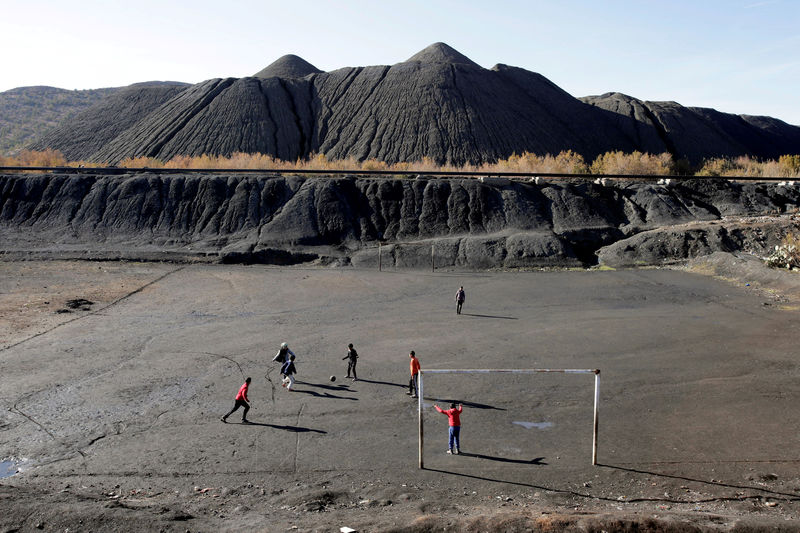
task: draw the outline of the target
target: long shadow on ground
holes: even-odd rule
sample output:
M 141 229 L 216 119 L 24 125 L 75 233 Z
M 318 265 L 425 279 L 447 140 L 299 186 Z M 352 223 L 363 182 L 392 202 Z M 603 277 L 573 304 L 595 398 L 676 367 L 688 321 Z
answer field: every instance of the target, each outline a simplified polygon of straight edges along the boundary
M 539 457 L 529 460 L 514 459 L 496 456 L 492 456 L 481 454 L 465 452 L 460 452 L 459 455 L 467 457 L 472 457 L 482 459 L 507 463 L 526 464 L 541 466 L 545 466 L 549 464 L 544 461 L 544 457 Z
M 478 409 L 483 409 L 498 410 L 505 411 L 505 408 L 500 408 L 485 404 L 459 400 L 457 399 L 450 399 L 436 398 L 424 397 L 425 400 L 431 401 L 448 405 L 452 403 L 460 404 L 467 407 Z
M 678 475 L 655 472 L 598 463 L 597 466 L 607 468 L 634 473 L 667 478 L 707 484 L 722 487 L 760 491 L 765 493 L 791 497 L 795 501 L 800 500 L 797 493 L 789 493 L 772 490 L 764 487 L 726 483 L 719 481 L 713 481 L 687 477 Z
M 310 390 L 296 389 L 292 389 L 291 392 L 296 393 L 300 393 L 309 394 L 316 397 L 334 399 L 341 399 L 345 400 L 358 401 L 358 398 L 334 395 L 326 392 L 320 393 L 316 391 Z
M 310 428 L 298 426 L 292 426 L 272 424 L 255 422 L 251 422 L 247 423 L 239 423 L 239 425 L 248 426 L 253 426 L 268 427 L 294 432 L 311 432 L 324 434 L 328 433 L 326 431 Z
M 399 387 L 408 389 L 408 384 L 403 384 L 381 381 L 359 378 L 357 382 L 363 382 L 367 383 L 385 385 Z
M 488 315 L 480 314 L 464 313 L 460 313 L 464 316 L 479 317 L 483 318 L 502 319 L 512 320 L 516 320 L 519 318 L 506 316 Z
M 295 383 L 298 384 L 302 384 L 320 388 L 328 390 L 341 391 L 348 391 L 349 389 L 347 384 L 331 385 L 320 383 L 307 382 L 299 380 L 296 380 Z

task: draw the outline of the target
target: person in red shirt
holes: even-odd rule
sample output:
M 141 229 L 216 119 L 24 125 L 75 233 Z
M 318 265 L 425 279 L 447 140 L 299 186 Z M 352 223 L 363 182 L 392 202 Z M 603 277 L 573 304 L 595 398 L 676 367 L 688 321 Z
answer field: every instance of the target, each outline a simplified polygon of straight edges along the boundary
M 235 406 L 225 415 L 221 419 L 222 423 L 226 423 L 228 417 L 240 407 L 244 408 L 242 416 L 242 423 L 248 424 L 249 422 L 246 417 L 250 407 L 247 395 L 248 389 L 251 382 L 251 378 L 247 377 L 244 383 L 240 388 L 235 399 Z
M 407 394 L 412 396 L 412 398 L 418 398 L 418 389 L 417 384 L 418 374 L 420 369 L 420 365 L 418 360 L 415 356 L 415 352 L 412 350 L 409 355 L 410 359 L 410 367 L 411 377 L 409 383 L 409 391 Z
M 460 414 L 464 408 L 459 404 L 451 403 L 451 408 L 447 410 L 441 409 L 438 405 L 434 405 L 435 409 L 439 412 L 448 416 L 449 422 L 449 448 L 447 451 L 448 454 L 460 454 L 460 429 L 461 425 L 460 420 Z

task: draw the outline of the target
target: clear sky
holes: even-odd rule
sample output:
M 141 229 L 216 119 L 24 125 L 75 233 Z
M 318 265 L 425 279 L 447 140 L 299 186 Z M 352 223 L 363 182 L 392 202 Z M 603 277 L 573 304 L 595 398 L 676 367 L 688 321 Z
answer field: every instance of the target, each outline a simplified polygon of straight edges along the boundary
M 576 97 L 618 91 L 645 100 L 673 100 L 687 106 L 711 107 L 724 112 L 772 116 L 800 126 L 800 0 L 584 0 L 492 0 L 405 0 L 401 1 L 313 0 L 0 0 L 0 44 L 4 65 L 0 80 L 0 92 L 19 86 L 47 85 L 70 89 L 110 87 L 152 80 L 198 82 L 209 78 L 252 75 L 282 55 L 293 52 L 324 71 L 350 66 L 398 64 L 434 42 L 443 41 L 485 68 L 504 63 L 540 73 Z

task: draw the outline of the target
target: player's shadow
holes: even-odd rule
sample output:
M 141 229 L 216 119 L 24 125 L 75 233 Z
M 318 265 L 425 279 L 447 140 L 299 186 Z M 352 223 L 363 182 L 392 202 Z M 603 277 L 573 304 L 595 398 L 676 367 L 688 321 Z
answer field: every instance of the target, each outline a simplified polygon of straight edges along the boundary
M 505 411 L 505 408 L 500 408 L 493 406 L 474 402 L 464 401 L 456 399 L 451 399 L 435 398 L 425 397 L 424 400 L 432 401 L 437 403 L 446 404 L 448 407 L 452 403 L 460 404 L 467 407 L 478 409 L 498 410 Z
M 269 427 L 288 431 L 301 433 L 302 432 L 309 432 L 325 434 L 327 433 L 326 431 L 310 428 L 298 426 L 292 426 L 272 424 L 255 422 L 251 422 L 247 423 L 243 423 L 240 425 L 248 426 L 252 426 Z
M 316 391 L 304 389 L 292 389 L 291 392 L 308 394 L 317 397 L 331 399 L 341 399 L 345 400 L 358 401 L 358 398 L 342 396 L 335 395 L 327 392 L 323 392 L 321 393 Z
M 363 382 L 367 383 L 385 385 L 399 387 L 408 389 L 408 384 L 402 384 L 382 381 L 365 379 L 359 378 L 357 382 Z
M 516 317 L 503 316 L 493 315 L 478 314 L 470 313 L 460 313 L 464 316 L 467 316 L 485 318 L 500 319 L 515 320 L 519 319 Z
M 324 389 L 328 390 L 339 391 L 348 391 L 348 384 L 331 385 L 320 383 L 304 382 L 306 381 L 296 380 L 295 383 L 298 384 L 302 384 Z
M 545 457 L 538 457 L 530 460 L 514 459 L 496 456 L 491 456 L 482 454 L 466 452 L 459 452 L 460 456 L 470 457 L 494 461 L 507 463 L 522 464 L 542 466 L 548 465 L 548 463 L 544 462 Z
M 755 490 L 771 494 L 786 496 L 797 497 L 797 493 L 789 493 L 772 490 L 761 486 L 755 486 L 740 484 L 725 483 L 721 481 L 713 481 L 672 474 L 668 474 L 631 468 L 598 463 L 597 466 L 607 468 L 633 473 L 679 480 L 707 484 L 722 487 L 738 489 Z

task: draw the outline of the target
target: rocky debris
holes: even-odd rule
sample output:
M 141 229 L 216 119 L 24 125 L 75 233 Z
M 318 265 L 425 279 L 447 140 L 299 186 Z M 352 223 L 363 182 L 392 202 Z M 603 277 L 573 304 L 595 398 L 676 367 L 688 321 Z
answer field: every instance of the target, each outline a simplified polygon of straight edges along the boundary
M 377 266 L 379 259 L 384 266 L 424 268 L 453 266 L 478 269 L 605 265 L 616 266 L 661 264 L 709 254 L 715 251 L 765 253 L 798 225 L 796 217 L 773 215 L 798 211 L 800 191 L 768 183 L 739 183 L 710 179 L 685 181 L 668 185 L 622 181 L 603 186 L 583 181 L 558 180 L 541 182 L 513 181 L 502 186 L 471 179 L 398 179 L 339 177 L 160 175 L 139 174 L 116 176 L 76 175 L 8 175 L 0 177 L 0 231 L 3 253 L 76 254 L 84 258 L 157 258 L 160 252 L 185 261 L 200 256 L 223 262 L 287 264 L 314 262 L 336 265 Z
M 66 123 L 34 145 L 38 148 L 57 148 L 70 158 L 115 163 L 127 157 L 146 156 L 167 160 L 177 155 L 229 155 L 235 152 L 264 153 L 287 161 L 323 153 L 330 159 L 375 159 L 391 163 L 431 159 L 439 163 L 461 164 L 491 162 L 527 151 L 542 154 L 572 150 L 589 159 L 612 150 L 666 152 L 698 162 L 704 157 L 747 154 L 761 158 L 800 152 L 800 128 L 766 117 L 735 116 L 708 109 L 687 108 L 671 102 L 644 102 L 616 93 L 578 100 L 538 73 L 501 64 L 486 70 L 444 43 L 435 43 L 403 62 L 389 66 L 348 67 L 324 73 L 297 56 L 285 55 L 252 77 L 208 80 L 192 86 L 131 86 Z

